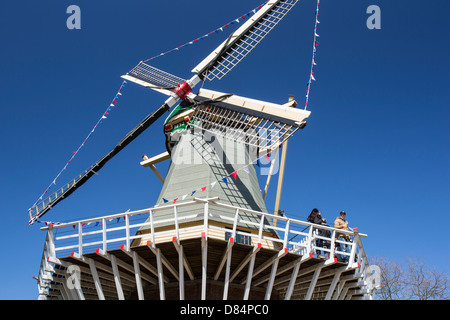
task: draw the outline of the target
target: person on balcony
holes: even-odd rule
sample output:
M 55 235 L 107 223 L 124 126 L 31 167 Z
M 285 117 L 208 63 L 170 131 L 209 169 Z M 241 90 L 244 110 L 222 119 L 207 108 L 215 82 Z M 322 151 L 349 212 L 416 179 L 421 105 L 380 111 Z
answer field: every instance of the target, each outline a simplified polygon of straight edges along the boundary
M 311 212 L 307 219 L 307 221 L 311 222 L 312 223 L 322 225 L 326 225 L 326 219 L 322 218 L 321 213 L 317 208 L 314 208 Z M 326 241 L 322 240 L 323 239 L 319 239 L 315 241 L 316 245 L 316 247 L 321 248 L 330 248 L 327 245 Z M 330 231 L 317 228 L 316 227 L 313 231 L 313 232 L 317 230 L 318 230 L 318 235 L 320 236 L 324 236 L 329 237 Z M 321 250 L 317 250 L 317 257 L 320 258 L 328 258 L 329 256 L 328 252 L 323 251 L 324 255 L 322 255 L 322 251 Z
M 346 219 L 346 213 L 345 211 L 341 211 L 339 215 L 336 219 L 334 223 L 334 228 L 346 231 L 348 231 L 348 222 Z M 341 252 L 350 253 L 350 245 L 348 244 L 340 243 L 336 243 L 336 249 Z M 337 237 L 336 235 L 337 240 L 345 242 L 351 242 L 351 239 L 349 234 L 341 233 L 337 233 Z M 348 263 L 349 259 L 349 256 L 341 254 L 336 254 L 338 261 L 341 262 Z

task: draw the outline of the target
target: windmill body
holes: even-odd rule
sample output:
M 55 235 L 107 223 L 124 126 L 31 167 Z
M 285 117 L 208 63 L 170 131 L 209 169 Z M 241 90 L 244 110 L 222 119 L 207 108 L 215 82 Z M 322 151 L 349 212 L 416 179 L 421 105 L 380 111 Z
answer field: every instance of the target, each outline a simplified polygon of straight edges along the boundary
M 152 169 L 163 184 L 154 207 L 60 224 L 49 223 L 42 229 L 47 233 L 38 281 L 39 299 L 245 299 L 371 299 L 374 286 L 370 281 L 370 269 L 361 239 L 367 236 L 357 231 L 344 231 L 286 217 L 268 211 L 258 180 L 258 161 L 272 153 L 277 154 L 282 145 L 284 158 L 287 140 L 306 125 L 310 112 L 296 108 L 297 102 L 291 97 L 287 103 L 279 104 L 206 89 L 194 89 L 202 81 L 220 79 L 242 61 L 296 4 L 297 0 L 274 0 L 268 2 L 193 69 L 194 75 L 187 80 L 158 69 L 143 61 L 122 77 L 126 80 L 167 95 L 164 103 L 126 135 L 111 151 L 58 193 L 29 209 L 30 224 L 35 223 L 54 206 L 83 184 L 140 134 L 164 115 L 168 115 L 164 123 L 165 152 L 145 159 L 141 164 Z M 341 251 L 337 231 L 353 237 L 348 251 Z M 161 161 L 171 161 L 167 174 L 161 174 L 154 165 Z M 348 257 L 347 261 L 338 261 L 337 256 Z

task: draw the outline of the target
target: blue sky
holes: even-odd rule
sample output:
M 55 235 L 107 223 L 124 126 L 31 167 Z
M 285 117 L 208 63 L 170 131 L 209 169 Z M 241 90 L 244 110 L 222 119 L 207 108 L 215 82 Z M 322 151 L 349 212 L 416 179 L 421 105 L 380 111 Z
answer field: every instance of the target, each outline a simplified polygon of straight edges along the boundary
M 330 222 L 344 209 L 352 226 L 369 235 L 364 242 L 368 254 L 399 259 L 414 256 L 441 271 L 449 272 L 449 179 L 450 114 L 448 92 L 450 68 L 449 62 L 448 17 L 449 1 L 323 0 L 321 4 L 317 61 L 308 110 L 312 112 L 308 126 L 290 140 L 281 206 L 291 217 L 305 217 L 316 206 Z M 45 237 L 38 224 L 27 226 L 29 208 L 52 181 L 84 139 L 110 102 L 122 82 L 120 77 L 140 61 L 192 40 L 236 18 L 262 3 L 254 0 L 204 1 L 76 1 L 24 1 L 3 3 L 0 13 L 0 91 L 2 100 L 0 122 L 0 178 L 2 263 L 0 267 L 0 299 L 36 299 L 38 292 L 33 276 L 37 275 Z M 283 104 L 292 93 L 302 106 L 311 61 L 315 0 L 302 0 L 293 10 L 251 54 L 223 80 L 205 84 L 206 88 Z M 165 151 L 161 120 L 143 134 L 104 167 L 100 173 L 46 215 L 44 220 L 64 221 L 153 206 L 162 185 L 150 170 L 139 165 L 142 154 L 155 155 Z M 125 89 L 119 105 L 102 124 L 59 179 L 57 187 L 74 177 L 111 149 L 135 125 L 162 103 L 164 96 L 130 83 Z M 190 70 L 224 39 L 226 33 L 216 35 L 178 52 L 156 59 L 154 66 L 183 77 L 190 77 Z M 381 8 L 382 30 L 368 30 L 366 8 L 373 3 Z M 81 30 L 68 30 L 66 9 L 71 3 L 81 7 Z M 266 206 L 273 209 L 276 183 L 272 183 Z M 166 163 L 157 167 L 163 172 L 168 169 Z

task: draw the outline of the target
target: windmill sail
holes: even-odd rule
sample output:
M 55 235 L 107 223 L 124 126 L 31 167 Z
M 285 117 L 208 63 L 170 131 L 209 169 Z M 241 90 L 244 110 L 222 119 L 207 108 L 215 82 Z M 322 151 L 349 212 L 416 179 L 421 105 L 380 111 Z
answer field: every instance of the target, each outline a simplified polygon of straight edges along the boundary
M 202 88 L 194 100 L 201 102 L 194 105 L 190 122 L 194 127 L 211 132 L 218 136 L 226 137 L 235 141 L 240 141 L 251 147 L 272 150 L 278 148 L 283 142 L 294 134 L 299 129 L 304 127 L 306 123 L 305 119 L 309 117 L 311 112 L 294 108 L 297 103 L 293 100 L 286 105 L 281 105 L 243 97 L 235 95 L 226 95 L 222 93 Z
M 30 217 L 29 224 L 33 224 L 36 221 L 52 208 L 55 205 L 67 197 L 80 187 L 95 174 L 110 160 L 135 139 L 166 112 L 170 108 L 169 104 L 165 103 L 157 110 L 149 115 L 132 130 L 109 152 L 88 169 L 63 187 L 47 198 L 38 203 L 33 207 L 28 210 Z
M 158 91 L 167 95 L 171 95 L 173 91 L 177 86 L 185 81 L 184 79 L 161 70 L 147 64 L 143 62 L 141 62 L 125 75 L 121 77 L 123 78 L 136 83 L 148 88 Z
M 215 79 L 221 79 L 249 54 L 261 41 L 286 15 L 296 4 L 299 0 L 280 0 L 276 1 L 268 1 L 264 7 L 260 10 L 237 30 L 232 34 L 208 56 L 191 71 L 204 77 L 211 81 Z

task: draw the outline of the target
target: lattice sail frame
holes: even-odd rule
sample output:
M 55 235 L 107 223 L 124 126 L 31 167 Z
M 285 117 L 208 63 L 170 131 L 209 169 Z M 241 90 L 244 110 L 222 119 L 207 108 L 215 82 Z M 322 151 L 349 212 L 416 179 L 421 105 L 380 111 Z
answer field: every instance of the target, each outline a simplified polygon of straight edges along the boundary
M 217 137 L 221 137 L 233 141 L 245 144 L 256 149 L 275 150 L 286 140 L 292 136 L 301 126 L 295 126 L 290 124 L 282 123 L 250 115 L 243 112 L 232 110 L 206 103 L 202 103 L 194 107 L 194 111 L 191 117 L 190 125 L 195 128 L 206 131 Z
M 137 66 L 132 69 L 128 74 L 136 78 L 151 84 L 156 87 L 165 88 L 175 88 L 179 84 L 185 81 L 185 79 L 179 77 L 166 72 L 144 63 L 140 62 Z
M 264 38 L 286 15 L 296 4 L 299 0 L 286 0 L 282 1 L 268 1 L 264 7 L 251 18 L 240 28 L 236 31 L 204 60 L 191 71 L 201 74 L 204 77 L 211 81 L 215 79 L 221 79 L 229 72 L 257 46 Z

